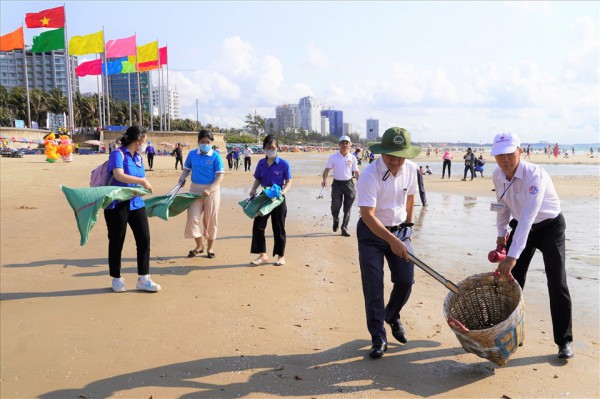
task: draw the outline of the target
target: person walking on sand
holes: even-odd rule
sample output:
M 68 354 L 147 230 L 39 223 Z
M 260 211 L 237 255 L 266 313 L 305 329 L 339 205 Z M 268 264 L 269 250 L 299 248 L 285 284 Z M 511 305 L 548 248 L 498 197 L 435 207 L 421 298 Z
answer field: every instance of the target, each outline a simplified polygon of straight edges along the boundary
M 214 150 L 212 146 L 214 139 L 212 132 L 205 130 L 200 130 L 198 134 L 198 149 L 188 153 L 179 181 L 184 186 L 186 177 L 191 173 L 191 180 L 190 193 L 203 196 L 193 202 L 187 209 L 187 220 L 184 234 L 185 238 L 194 238 L 196 247 L 186 255 L 191 258 L 203 253 L 204 249 L 203 237 L 207 240 L 207 258 L 214 258 L 213 244 L 217 237 L 218 215 L 221 197 L 220 190 L 220 185 L 225 173 L 223 161 L 219 153 Z
M 444 179 L 446 168 L 448 168 L 448 179 L 450 179 L 451 175 L 451 161 L 453 157 L 450 148 L 446 148 L 446 150 L 442 157 L 443 161 L 443 168 L 442 179 Z
M 351 208 L 356 196 L 356 192 L 353 178 L 359 179 L 359 173 L 356 157 L 350 153 L 351 139 L 345 135 L 340 137 L 339 142 L 339 147 L 340 151 L 333 154 L 329 157 L 322 175 L 323 179 L 321 184 L 322 188 L 327 186 L 327 178 L 331 169 L 333 169 L 333 178 L 331 196 L 331 213 L 333 217 L 333 231 L 337 232 L 339 225 L 339 214 L 343 204 L 343 218 L 341 228 L 341 236 L 350 237 L 348 230 Z
M 255 181 L 249 194 L 252 198 L 260 185 L 264 188 L 271 187 L 275 184 L 282 188 L 280 192 L 283 197 L 283 202 L 272 210 L 268 215 L 254 217 L 252 233 L 251 253 L 260 255 L 257 258 L 251 261 L 251 265 L 257 266 L 268 262 L 268 256 L 266 250 L 265 229 L 269 218 L 271 218 L 274 240 L 273 256 L 278 256 L 275 265 L 280 267 L 286 263 L 284 258 L 286 242 L 285 220 L 287 215 L 287 206 L 285 196 L 292 184 L 292 175 L 288 162 L 278 156 L 277 153 L 279 148 L 277 139 L 274 135 L 270 134 L 263 139 L 263 146 L 266 156 L 258 162 L 254 174 Z
M 473 153 L 471 147 L 467 148 L 467 152 L 463 157 L 465 164 L 464 171 L 464 175 L 463 179 L 460 180 L 465 181 L 466 181 L 467 173 L 467 171 L 470 171 L 471 177 L 470 181 L 471 180 L 473 180 L 474 176 L 474 168 L 476 160 L 476 156 Z
M 409 261 L 408 254 L 413 252 L 410 241 L 415 196 L 417 189 L 418 166 L 410 160 L 420 154 L 421 148 L 412 145 L 410 133 L 405 129 L 394 127 L 384 131 L 381 143 L 371 146 L 371 150 L 382 155 L 376 161 L 365 168 L 357 184 L 358 192 L 358 204 L 361 216 L 357 224 L 358 252 L 368 331 L 371 335 L 372 345 L 368 355 L 372 358 L 381 358 L 387 349 L 387 339 L 385 323 L 390 324 L 392 335 L 401 343 L 407 343 L 406 333 L 400 318 L 400 312 L 409 299 L 414 281 L 414 264 Z M 384 257 L 387 261 L 393 285 L 387 306 L 384 301 Z
M 496 220 L 497 230 L 496 245 L 506 245 L 507 257 L 498 264 L 496 272 L 508 276 L 512 275 L 523 289 L 532 257 L 538 249 L 542 253 L 549 295 L 554 341 L 559 348 L 558 357 L 564 360 L 573 357 L 572 345 L 572 306 L 565 267 L 565 220 L 561 211 L 560 202 L 551 178 L 545 170 L 537 165 L 521 159 L 520 137 L 513 133 L 503 133 L 495 136 L 491 153 L 495 158 L 498 166 L 492 174 L 497 200 L 493 207 L 497 212 Z M 505 238 L 509 225 L 512 228 L 507 242 Z
M 558 143 L 557 144 L 556 142 L 553 150 L 553 154 L 555 158 L 559 158 L 558 157 L 560 150 Z
M 153 169 L 153 162 L 156 152 L 150 141 L 149 141 L 147 146 L 144 151 L 147 157 L 149 170 L 152 171 Z
M 249 145 L 245 144 L 243 152 L 244 164 L 245 171 L 251 171 L 251 157 L 253 153 L 252 149 L 247 146 Z
M 177 171 L 177 165 L 180 164 L 183 171 L 183 155 L 181 142 L 180 144 L 179 142 L 173 151 L 172 154 L 176 159 L 175 164 L 175 168 Z
M 109 244 L 108 249 L 108 256 L 109 272 L 112 279 L 112 291 L 117 292 L 126 292 L 125 282 L 121 275 L 121 263 L 122 249 L 125 241 L 127 225 L 131 227 L 136 242 L 138 279 L 135 288 L 146 291 L 157 292 L 162 288 L 151 280 L 149 272 L 150 252 L 150 236 L 149 225 L 144 202 L 142 196 L 136 196 L 129 200 L 123 201 L 115 200 L 104 209 L 104 216 L 107 227 Z M 140 186 L 152 191 L 152 186 L 145 177 L 145 172 L 141 150 L 146 140 L 146 133 L 138 126 L 130 126 L 119 140 L 121 146 L 113 151 L 109 156 L 108 167 L 114 178 L 111 186 L 130 187 Z

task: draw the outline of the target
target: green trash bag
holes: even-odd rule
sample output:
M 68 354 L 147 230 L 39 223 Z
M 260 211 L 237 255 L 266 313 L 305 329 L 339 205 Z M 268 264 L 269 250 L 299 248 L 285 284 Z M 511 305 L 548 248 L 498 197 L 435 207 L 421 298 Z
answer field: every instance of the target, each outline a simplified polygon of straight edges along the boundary
M 271 199 L 267 197 L 263 192 L 261 194 L 253 198 L 251 197 L 245 200 L 240 201 L 239 204 L 242 207 L 245 214 L 252 219 L 259 216 L 263 216 L 267 215 L 272 212 L 273 209 L 282 204 L 284 200 L 283 196 L 276 197 Z

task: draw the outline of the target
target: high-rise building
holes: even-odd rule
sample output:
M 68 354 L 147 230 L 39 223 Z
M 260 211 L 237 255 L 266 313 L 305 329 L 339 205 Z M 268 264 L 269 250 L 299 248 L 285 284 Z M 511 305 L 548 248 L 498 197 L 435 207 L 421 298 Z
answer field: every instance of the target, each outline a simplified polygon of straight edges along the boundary
M 265 134 L 276 134 L 277 132 L 277 127 L 276 129 L 277 123 L 277 119 L 275 118 L 265 118 Z
M 311 96 L 300 98 L 299 105 L 299 127 L 309 132 L 321 132 L 320 125 L 321 127 L 321 118 L 320 111 L 323 107 L 317 102 L 318 101 Z
M 368 118 L 366 122 L 366 136 L 367 140 L 376 140 L 379 136 L 379 120 L 371 118 Z
M 330 124 L 329 118 L 326 116 L 321 116 L 321 134 L 324 136 L 329 136 L 330 132 L 329 130 Z
M 176 89 L 172 89 L 168 90 L 166 86 L 153 86 L 152 93 L 152 102 L 155 116 L 169 114 L 171 119 L 181 119 L 180 111 L 179 94 Z M 159 101 L 160 97 L 162 97 L 162 105 Z M 163 109 L 161 112 L 160 109 L 161 106 Z
M 31 53 L 31 51 L 26 51 L 28 84 L 30 89 L 41 89 L 42 91 L 49 92 L 55 87 L 59 89 L 65 97 L 68 96 L 67 75 L 67 57 L 64 50 L 56 50 L 42 53 Z M 17 86 L 25 87 L 25 71 L 23 55 L 23 50 L 14 50 L 6 52 L 0 52 L 0 85 L 10 89 Z M 71 87 L 73 93 L 79 93 L 79 79 L 74 72 L 75 68 L 78 64 L 78 60 L 76 56 L 69 56 L 71 77 Z
M 279 132 L 285 132 L 289 129 L 295 129 L 299 127 L 298 120 L 298 116 L 299 106 L 296 104 L 284 104 L 286 105 L 276 106 L 276 118 L 277 122 L 276 131 Z
M 138 73 L 127 73 L 125 74 L 116 74 L 107 76 L 108 80 L 109 93 L 111 100 L 118 101 L 124 101 L 129 102 L 130 96 L 132 105 L 135 105 L 139 103 L 138 88 Z M 142 72 L 139 73 L 141 85 L 140 87 L 143 111 L 150 112 L 149 72 Z
M 326 116 L 329 120 L 329 134 L 338 138 L 343 135 L 343 113 L 342 111 L 328 109 L 328 110 L 321 110 L 321 116 Z
M 348 135 L 352 133 L 352 124 L 350 123 L 343 123 L 343 133 L 344 135 Z

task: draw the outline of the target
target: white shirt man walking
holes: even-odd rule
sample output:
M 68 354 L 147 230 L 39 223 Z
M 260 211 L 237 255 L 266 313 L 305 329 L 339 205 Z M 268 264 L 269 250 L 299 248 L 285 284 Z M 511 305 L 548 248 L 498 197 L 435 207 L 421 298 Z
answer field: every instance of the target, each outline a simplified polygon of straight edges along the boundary
M 497 273 L 508 275 L 512 274 L 522 288 L 525 284 L 526 276 L 532 258 L 537 249 L 542 253 L 550 300 L 550 308 L 553 326 L 554 342 L 559 346 L 558 357 L 564 360 L 573 357 L 571 345 L 573 339 L 572 330 L 572 306 L 565 267 L 565 220 L 561 212 L 560 203 L 552 181 L 546 171 L 537 165 L 521 160 L 522 151 L 519 137 L 513 133 L 502 133 L 495 136 L 491 153 L 495 158 L 498 165 L 492 175 L 498 203 L 493 204 L 492 209 L 497 211 L 496 223 L 498 232 L 497 244 L 507 246 L 507 256 L 497 267 Z M 509 225 L 512 229 L 508 241 L 504 242 Z
M 330 156 L 323 172 L 323 176 L 322 187 L 326 187 L 329 171 L 333 169 L 333 178 L 331 198 L 331 211 L 333 218 L 333 231 L 336 232 L 339 227 L 339 213 L 343 204 L 343 218 L 341 228 L 341 235 L 349 238 L 348 225 L 350 218 L 350 212 L 356 196 L 356 192 L 353 177 L 358 179 L 360 174 L 356 157 L 350 153 L 351 139 L 347 136 L 341 136 L 339 140 L 339 145 L 340 151 Z

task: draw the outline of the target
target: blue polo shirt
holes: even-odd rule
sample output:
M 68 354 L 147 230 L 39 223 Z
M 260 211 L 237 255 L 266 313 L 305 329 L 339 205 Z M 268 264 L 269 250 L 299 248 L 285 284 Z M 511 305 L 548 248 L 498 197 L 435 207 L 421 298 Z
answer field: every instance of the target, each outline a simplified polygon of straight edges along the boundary
M 211 149 L 208 153 L 204 154 L 199 149 L 189 152 L 184 165 L 184 169 L 191 170 L 191 181 L 196 184 L 205 185 L 209 185 L 213 183 L 216 178 L 216 174 L 220 173 L 224 173 L 224 165 L 221 157 L 219 153 Z
M 281 158 L 277 155 L 272 165 L 270 167 L 267 162 L 267 157 L 260 160 L 257 165 L 254 174 L 255 179 L 259 180 L 262 187 L 271 187 L 274 183 L 281 187 L 284 187 L 284 182 L 292 179 L 291 171 L 288 162 Z
M 142 158 L 140 154 L 136 152 L 133 155 L 127 148 L 122 146 L 110 153 L 109 158 L 109 172 L 112 172 L 116 168 L 121 168 L 125 174 L 137 177 L 145 177 L 145 170 Z M 142 196 L 135 196 L 130 201 L 130 210 L 134 210 L 142 208 L 145 206 Z M 139 185 L 130 183 L 123 183 L 114 179 L 111 185 L 113 186 L 126 187 L 139 187 Z M 114 209 L 115 207 L 120 201 L 114 201 L 104 209 Z

